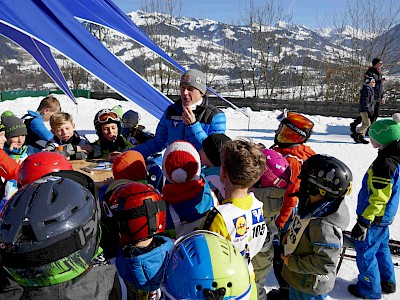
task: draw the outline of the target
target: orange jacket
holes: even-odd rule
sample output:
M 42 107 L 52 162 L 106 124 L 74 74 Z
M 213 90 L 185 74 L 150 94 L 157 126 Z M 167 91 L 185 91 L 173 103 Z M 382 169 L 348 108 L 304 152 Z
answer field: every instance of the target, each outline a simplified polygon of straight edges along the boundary
M 278 227 L 283 228 L 292 213 L 293 208 L 297 206 L 298 201 L 298 197 L 289 197 L 288 195 L 295 192 L 299 191 L 300 181 L 298 178 L 303 162 L 308 158 L 316 154 L 310 147 L 304 144 L 301 144 L 286 148 L 276 147 L 272 149 L 280 153 L 285 157 L 288 162 L 290 166 L 292 171 L 291 178 L 291 183 L 286 190 L 284 197 L 283 204 L 280 213 L 275 222 Z
M 18 175 L 19 167 L 18 163 L 14 160 L 2 149 L 0 149 L 0 176 L 4 178 L 6 180 L 14 179 L 18 180 Z

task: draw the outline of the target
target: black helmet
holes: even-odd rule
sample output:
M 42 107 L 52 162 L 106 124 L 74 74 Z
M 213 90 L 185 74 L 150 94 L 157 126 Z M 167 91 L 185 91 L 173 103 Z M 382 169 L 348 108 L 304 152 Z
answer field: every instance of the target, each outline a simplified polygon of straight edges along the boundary
M 54 176 L 46 176 L 20 189 L 9 201 L 4 208 L 0 223 L 0 253 L 4 267 L 21 286 L 44 286 L 61 283 L 75 278 L 87 270 L 93 258 L 99 254 L 101 250 L 98 246 L 100 232 L 99 223 L 100 212 L 98 202 L 90 191 L 80 184 L 70 179 Z
M 340 198 L 351 192 L 352 184 L 352 174 L 350 169 L 342 162 L 334 157 L 326 155 L 317 154 L 309 158 L 303 163 L 299 177 L 302 181 L 301 187 L 302 185 L 304 188 L 304 181 L 306 181 L 306 188 L 310 190 L 316 191 L 324 197 L 332 199 Z

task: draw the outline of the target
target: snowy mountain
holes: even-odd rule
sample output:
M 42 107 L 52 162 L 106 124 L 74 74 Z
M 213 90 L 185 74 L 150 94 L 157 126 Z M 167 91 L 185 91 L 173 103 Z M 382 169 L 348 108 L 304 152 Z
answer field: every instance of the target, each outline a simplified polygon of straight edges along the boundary
M 148 14 L 142 11 L 135 11 L 127 15 L 163 49 L 163 50 L 186 68 L 194 68 L 199 67 L 214 76 L 208 76 L 215 88 L 226 87 L 226 90 L 240 89 L 241 79 L 246 78 L 251 78 L 250 69 L 267 67 L 269 72 L 273 72 L 276 68 L 281 74 L 299 72 L 306 64 L 308 69 L 317 73 L 327 65 L 345 61 L 351 57 L 351 43 L 366 36 L 366 32 L 358 32 L 348 26 L 335 30 L 328 29 L 318 30 L 312 30 L 304 26 L 279 22 L 273 26 L 255 25 L 252 30 L 249 26 L 231 25 L 222 23 L 207 19 L 201 19 L 182 17 L 173 17 L 157 13 Z M 151 53 L 125 37 L 108 30 L 103 30 L 104 44 L 119 58 L 141 74 L 158 68 Z M 12 72 L 23 69 L 33 73 L 38 72 L 37 64 L 22 50 L 4 38 L 0 38 L 0 58 L 2 67 L 9 65 Z M 58 60 L 65 61 L 64 56 L 56 55 Z M 287 78 L 280 78 L 282 87 Z M 228 78 L 231 86 L 227 87 Z M 7 89 L 14 88 L 8 84 Z M 369 34 L 368 38 L 376 38 Z M 65 63 L 61 63 L 61 67 L 65 67 Z M 25 81 L 20 79 L 19 84 Z M 376 37 L 377 40 L 384 37 Z
M 279 22 L 274 26 L 260 26 L 262 31 L 258 34 L 264 39 L 260 42 L 252 33 L 248 26 L 230 25 L 206 19 L 200 19 L 181 17 L 183 18 L 176 18 L 166 21 L 167 16 L 160 14 L 149 14 L 139 11 L 128 14 L 137 25 L 147 32 L 150 26 L 155 27 L 157 34 L 160 38 L 164 35 L 172 33 L 177 40 L 177 53 L 178 61 L 187 61 L 188 65 L 197 63 L 201 60 L 201 47 L 207 46 L 211 52 L 240 53 L 243 60 L 251 61 L 251 46 L 257 50 L 262 51 L 261 46 L 266 44 L 265 40 L 274 40 L 272 49 L 268 49 L 272 55 L 271 59 L 283 59 L 278 56 L 283 53 L 276 48 L 280 47 L 284 47 L 285 52 L 284 59 L 288 59 L 288 55 L 293 65 L 298 65 L 305 54 L 311 54 L 312 60 L 318 61 L 325 57 L 335 57 L 334 53 L 345 53 L 351 50 L 345 46 L 335 44 L 335 39 L 332 34 L 327 36 L 321 34 L 304 26 L 290 24 L 283 22 Z M 230 65 L 224 67 L 230 69 Z M 174 25 L 169 26 L 169 22 Z

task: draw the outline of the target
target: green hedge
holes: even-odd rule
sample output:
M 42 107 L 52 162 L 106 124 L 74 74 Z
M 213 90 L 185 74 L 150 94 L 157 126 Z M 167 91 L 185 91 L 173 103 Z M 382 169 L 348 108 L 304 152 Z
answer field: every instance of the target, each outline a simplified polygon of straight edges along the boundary
M 13 100 L 18 98 L 25 97 L 45 97 L 50 95 L 51 94 L 63 94 L 65 93 L 61 90 L 53 90 L 55 91 L 49 90 L 34 91 L 30 90 L 20 90 L 16 91 L 4 91 L 0 93 L 0 97 L 1 101 Z M 74 97 L 80 97 L 89 98 L 90 100 L 91 92 L 92 91 L 88 90 L 76 89 L 72 89 L 72 94 L 73 92 Z

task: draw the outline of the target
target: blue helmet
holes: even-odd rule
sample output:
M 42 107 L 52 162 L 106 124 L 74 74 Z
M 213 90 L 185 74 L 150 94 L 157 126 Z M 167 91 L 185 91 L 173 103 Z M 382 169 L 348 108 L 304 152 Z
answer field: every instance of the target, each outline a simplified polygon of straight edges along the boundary
M 243 257 L 237 249 L 227 240 L 221 236 L 215 233 L 206 231 L 195 231 L 182 237 L 176 241 L 168 259 L 161 285 L 162 299 L 217 299 L 221 300 L 230 299 L 250 299 L 251 282 L 247 265 Z

